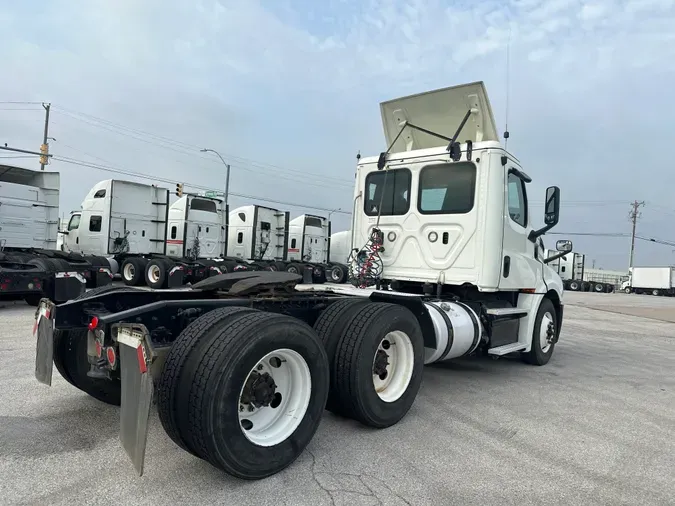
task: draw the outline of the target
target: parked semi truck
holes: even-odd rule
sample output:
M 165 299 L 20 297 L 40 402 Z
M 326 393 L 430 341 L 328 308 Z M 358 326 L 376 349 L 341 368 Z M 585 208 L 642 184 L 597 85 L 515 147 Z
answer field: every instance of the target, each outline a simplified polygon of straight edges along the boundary
M 57 246 L 59 213 L 60 173 L 48 171 L 36 171 L 8 165 L 0 165 L 0 298 L 22 298 L 31 305 L 37 305 L 43 296 L 57 302 L 62 302 L 78 296 L 85 291 L 87 286 L 93 287 L 109 282 L 111 275 L 110 265 L 105 259 L 62 252 Z
M 477 354 L 495 356 L 518 355 L 527 363 L 541 366 L 549 362 L 559 339 L 563 318 L 563 282 L 540 247 L 540 237 L 559 222 L 560 190 L 555 185 L 546 189 L 543 227 L 527 207 L 530 178 L 516 158 L 501 145 L 484 84 L 478 82 L 393 100 L 380 104 L 387 148 L 377 156 L 360 158 L 356 170 L 352 227 L 358 252 L 352 256 L 351 285 L 299 284 L 300 275 L 287 272 L 254 271 L 215 275 L 184 290 L 147 291 L 128 287 L 101 287 L 62 305 L 43 298 L 36 313 L 36 378 L 51 385 L 53 364 L 70 384 L 107 403 L 120 404 L 120 441 L 140 474 L 144 470 L 149 411 L 155 395 L 162 427 L 178 446 L 234 476 L 251 480 L 273 475 L 293 463 L 312 439 L 325 408 L 374 428 L 393 426 L 408 413 L 421 387 L 424 365 Z M 559 257 L 572 251 L 571 241 L 558 241 Z
M 564 289 L 572 291 L 589 291 L 599 293 L 609 293 L 614 292 L 615 288 L 613 284 L 597 281 L 585 280 L 586 258 L 584 254 L 573 252 L 569 253 L 551 262 L 550 266 L 557 271 L 563 281 Z M 557 255 L 557 251 L 551 250 L 547 250 L 547 255 Z
M 64 237 L 65 250 L 107 257 L 126 285 L 133 286 L 146 285 L 152 288 L 178 287 L 188 282 L 195 282 L 214 274 L 248 269 L 247 265 L 234 259 L 223 259 L 227 224 L 227 211 L 222 200 L 185 194 L 170 206 L 168 189 L 157 186 L 121 180 L 108 179 L 97 183 L 86 196 L 80 210 L 72 213 Z
M 331 267 L 327 272 L 327 280 L 333 283 L 343 283 L 347 281 L 349 276 L 348 264 L 350 259 L 351 249 L 351 231 L 340 231 L 331 235 L 330 242 L 330 249 Z
M 330 257 L 330 222 L 324 217 L 304 214 L 291 220 L 290 213 L 259 205 L 248 205 L 231 210 L 230 217 L 227 250 L 228 256 L 248 262 L 256 268 L 302 274 L 306 268 L 311 268 L 313 281 L 317 283 L 325 282 L 327 272 L 331 270 Z
M 675 295 L 675 267 L 668 266 L 664 267 L 634 267 L 630 270 L 629 279 L 623 283 L 621 289 L 626 293 L 649 294 L 657 296 L 660 295 Z

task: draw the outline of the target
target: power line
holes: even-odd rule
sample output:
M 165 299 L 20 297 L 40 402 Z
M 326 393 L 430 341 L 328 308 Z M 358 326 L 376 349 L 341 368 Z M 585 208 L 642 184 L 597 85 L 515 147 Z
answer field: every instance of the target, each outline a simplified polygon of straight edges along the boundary
M 53 159 L 58 161 L 91 168 L 125 175 L 153 181 L 162 182 L 169 184 L 173 184 L 177 181 L 157 176 L 142 174 L 128 170 L 111 167 L 62 156 L 54 156 Z M 318 210 L 349 215 L 352 213 L 344 211 L 336 211 L 331 208 L 294 203 L 251 195 L 230 192 L 230 195 L 236 196 L 242 198 L 278 204 L 291 207 Z M 213 188 L 192 183 L 186 182 L 185 185 L 192 188 L 209 191 Z
M 13 104 L 32 105 L 40 105 L 44 102 L 30 101 L 0 101 L 0 104 Z
M 198 146 L 174 139 L 118 124 L 111 121 L 88 114 L 71 110 L 58 106 L 53 107 L 70 117 L 94 126 L 143 142 L 156 145 L 166 149 L 212 162 L 212 159 L 198 155 L 193 151 L 200 151 L 204 146 Z M 329 180 L 351 185 L 352 181 L 346 179 L 309 173 L 303 170 L 291 169 L 226 153 L 222 153 L 226 158 L 248 164 L 255 168 L 269 171 L 273 168 L 275 177 L 280 177 L 279 170 L 286 172 L 295 173 L 303 177 L 303 181 L 293 180 L 297 182 L 305 182 L 306 177 L 318 178 L 322 180 Z M 251 170 L 239 166 L 243 170 Z M 149 137 L 151 140 L 142 137 Z
M 547 232 L 546 235 L 554 235 L 577 236 L 589 236 L 612 237 L 627 237 L 630 235 L 627 233 L 607 233 L 597 232 L 599 233 L 593 232 Z

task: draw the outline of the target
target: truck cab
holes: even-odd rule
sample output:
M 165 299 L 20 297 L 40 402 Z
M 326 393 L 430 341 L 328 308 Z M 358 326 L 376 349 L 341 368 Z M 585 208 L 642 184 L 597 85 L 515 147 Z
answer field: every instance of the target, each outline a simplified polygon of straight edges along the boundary
M 538 228 L 528 204 L 528 186 L 532 180 L 518 159 L 501 145 L 487 95 L 483 83 L 473 83 L 381 103 L 381 114 L 388 151 L 377 157 L 360 158 L 353 204 L 352 248 L 371 248 L 374 229 L 380 234 L 381 245 L 377 246 L 382 278 L 409 285 L 437 284 L 443 286 L 471 285 L 481 292 L 533 290 L 562 290 L 561 278 L 544 263 L 537 240 L 546 230 L 557 223 L 559 210 L 559 188 L 548 187 L 545 196 L 544 228 Z M 449 146 L 458 127 L 463 124 L 458 136 L 463 142 Z
M 169 207 L 169 223 L 166 240 L 167 244 L 167 255 L 176 258 L 219 258 L 225 255 L 226 242 L 227 214 L 223 200 L 208 197 L 185 195 L 180 198 Z
M 72 211 L 68 220 L 64 227 L 59 232 L 59 234 L 62 238 L 62 245 L 61 250 L 69 252 L 80 252 L 82 251 L 79 244 L 79 226 L 81 219 L 81 211 Z
M 330 236 L 330 223 L 326 217 L 315 216 L 306 214 L 297 217 L 290 221 L 289 230 L 288 260 L 318 264 L 324 264 L 329 262 Z

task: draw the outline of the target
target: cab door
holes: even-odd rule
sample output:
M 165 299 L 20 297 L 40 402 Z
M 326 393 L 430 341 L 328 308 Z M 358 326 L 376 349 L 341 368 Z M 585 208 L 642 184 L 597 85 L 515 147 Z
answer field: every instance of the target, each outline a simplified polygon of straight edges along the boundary
M 517 168 L 511 166 L 506 175 L 504 215 L 503 250 L 499 289 L 534 289 L 537 285 L 537 280 L 542 277 L 536 274 L 542 265 L 535 257 L 535 250 L 536 244 L 527 238 L 532 229 L 528 206 L 526 184 L 531 180 Z
M 67 252 L 81 252 L 81 248 L 79 242 L 79 228 L 81 217 L 81 213 L 76 213 L 71 215 L 66 231 L 67 233 L 63 235 L 63 250 Z

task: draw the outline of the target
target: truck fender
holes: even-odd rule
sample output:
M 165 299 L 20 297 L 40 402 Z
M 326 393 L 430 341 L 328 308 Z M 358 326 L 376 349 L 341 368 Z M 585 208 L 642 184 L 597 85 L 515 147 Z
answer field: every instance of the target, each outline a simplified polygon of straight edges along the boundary
M 382 302 L 402 305 L 410 310 L 417 318 L 423 333 L 424 344 L 426 348 L 436 349 L 436 337 L 431 317 L 427 309 L 420 296 L 380 291 L 373 291 L 369 297 L 372 302 Z

